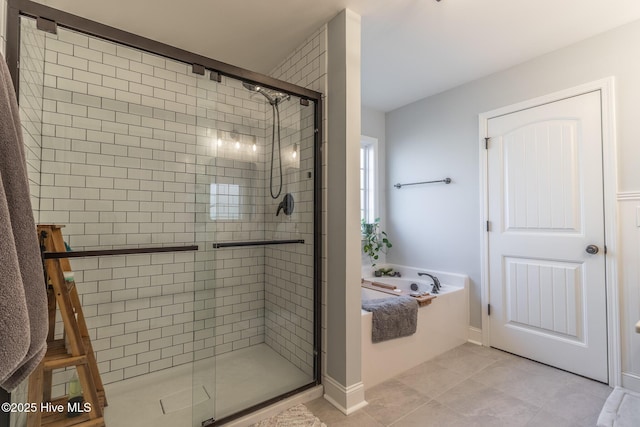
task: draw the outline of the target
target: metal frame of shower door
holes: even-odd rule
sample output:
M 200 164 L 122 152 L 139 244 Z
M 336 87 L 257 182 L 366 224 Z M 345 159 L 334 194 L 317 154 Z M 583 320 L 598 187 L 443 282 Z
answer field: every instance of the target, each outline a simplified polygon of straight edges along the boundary
M 7 60 L 14 83 L 17 81 L 17 66 L 19 58 L 19 14 L 33 18 L 42 18 L 61 27 L 79 32 L 162 56 L 188 64 L 193 64 L 229 77 L 256 84 L 305 99 L 316 101 L 322 97 L 321 93 L 297 85 L 197 54 L 100 23 L 28 0 L 8 0 L 7 15 Z
M 55 28 L 55 25 L 178 61 L 193 65 L 194 72 L 205 73 L 207 69 L 220 75 L 256 84 L 314 102 L 314 180 L 314 341 L 314 381 L 306 385 L 217 421 L 221 423 L 243 416 L 311 388 L 321 383 L 321 304 L 322 218 L 322 142 L 323 106 L 322 93 L 206 57 L 93 21 L 28 0 L 8 0 L 7 12 L 6 59 L 16 92 L 19 93 L 20 15 L 48 21 L 47 28 Z

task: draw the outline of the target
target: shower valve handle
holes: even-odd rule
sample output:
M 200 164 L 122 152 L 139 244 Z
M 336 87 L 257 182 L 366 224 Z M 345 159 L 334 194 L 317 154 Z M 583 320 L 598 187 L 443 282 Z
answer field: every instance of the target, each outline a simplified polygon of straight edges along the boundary
M 279 204 L 277 209 L 276 216 L 280 215 L 279 214 L 282 209 L 285 215 L 290 215 L 293 213 L 294 207 L 294 199 L 291 193 L 287 193 Z

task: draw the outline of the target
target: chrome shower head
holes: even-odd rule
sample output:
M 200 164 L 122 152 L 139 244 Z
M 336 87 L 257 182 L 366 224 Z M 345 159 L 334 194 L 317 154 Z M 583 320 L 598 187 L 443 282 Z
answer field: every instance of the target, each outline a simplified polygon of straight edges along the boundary
M 272 105 L 277 105 L 281 102 L 290 99 L 290 95 L 278 92 L 274 92 L 257 85 L 252 84 L 247 82 L 243 82 L 243 86 L 250 91 L 259 93 L 263 95 L 268 101 Z
M 243 86 L 247 89 L 251 91 L 256 92 L 261 94 L 267 99 L 269 103 L 273 105 L 277 103 L 277 99 L 272 96 L 263 88 L 259 86 L 255 85 L 245 82 L 243 82 Z

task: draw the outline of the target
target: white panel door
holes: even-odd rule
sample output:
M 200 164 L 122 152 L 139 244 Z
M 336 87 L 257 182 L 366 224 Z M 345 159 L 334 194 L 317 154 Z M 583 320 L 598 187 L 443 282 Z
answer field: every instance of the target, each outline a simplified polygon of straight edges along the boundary
M 535 360 L 604 382 L 608 382 L 602 156 L 601 108 L 600 90 L 488 119 L 488 188 L 490 229 L 489 234 L 489 255 L 490 345 Z

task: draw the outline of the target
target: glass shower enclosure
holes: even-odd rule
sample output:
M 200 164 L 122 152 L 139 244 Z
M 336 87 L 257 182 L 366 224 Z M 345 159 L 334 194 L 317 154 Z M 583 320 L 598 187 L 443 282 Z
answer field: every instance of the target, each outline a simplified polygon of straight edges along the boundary
M 320 178 L 319 133 L 321 94 L 152 41 L 31 2 L 9 1 L 7 57 L 19 98 L 34 213 L 37 222 L 63 224 L 68 246 L 89 255 L 71 260 L 109 405 L 105 410 L 106 425 L 202 426 L 220 424 L 319 384 L 319 330 Z M 71 372 L 63 369 L 53 374 L 52 395 L 65 395 Z

